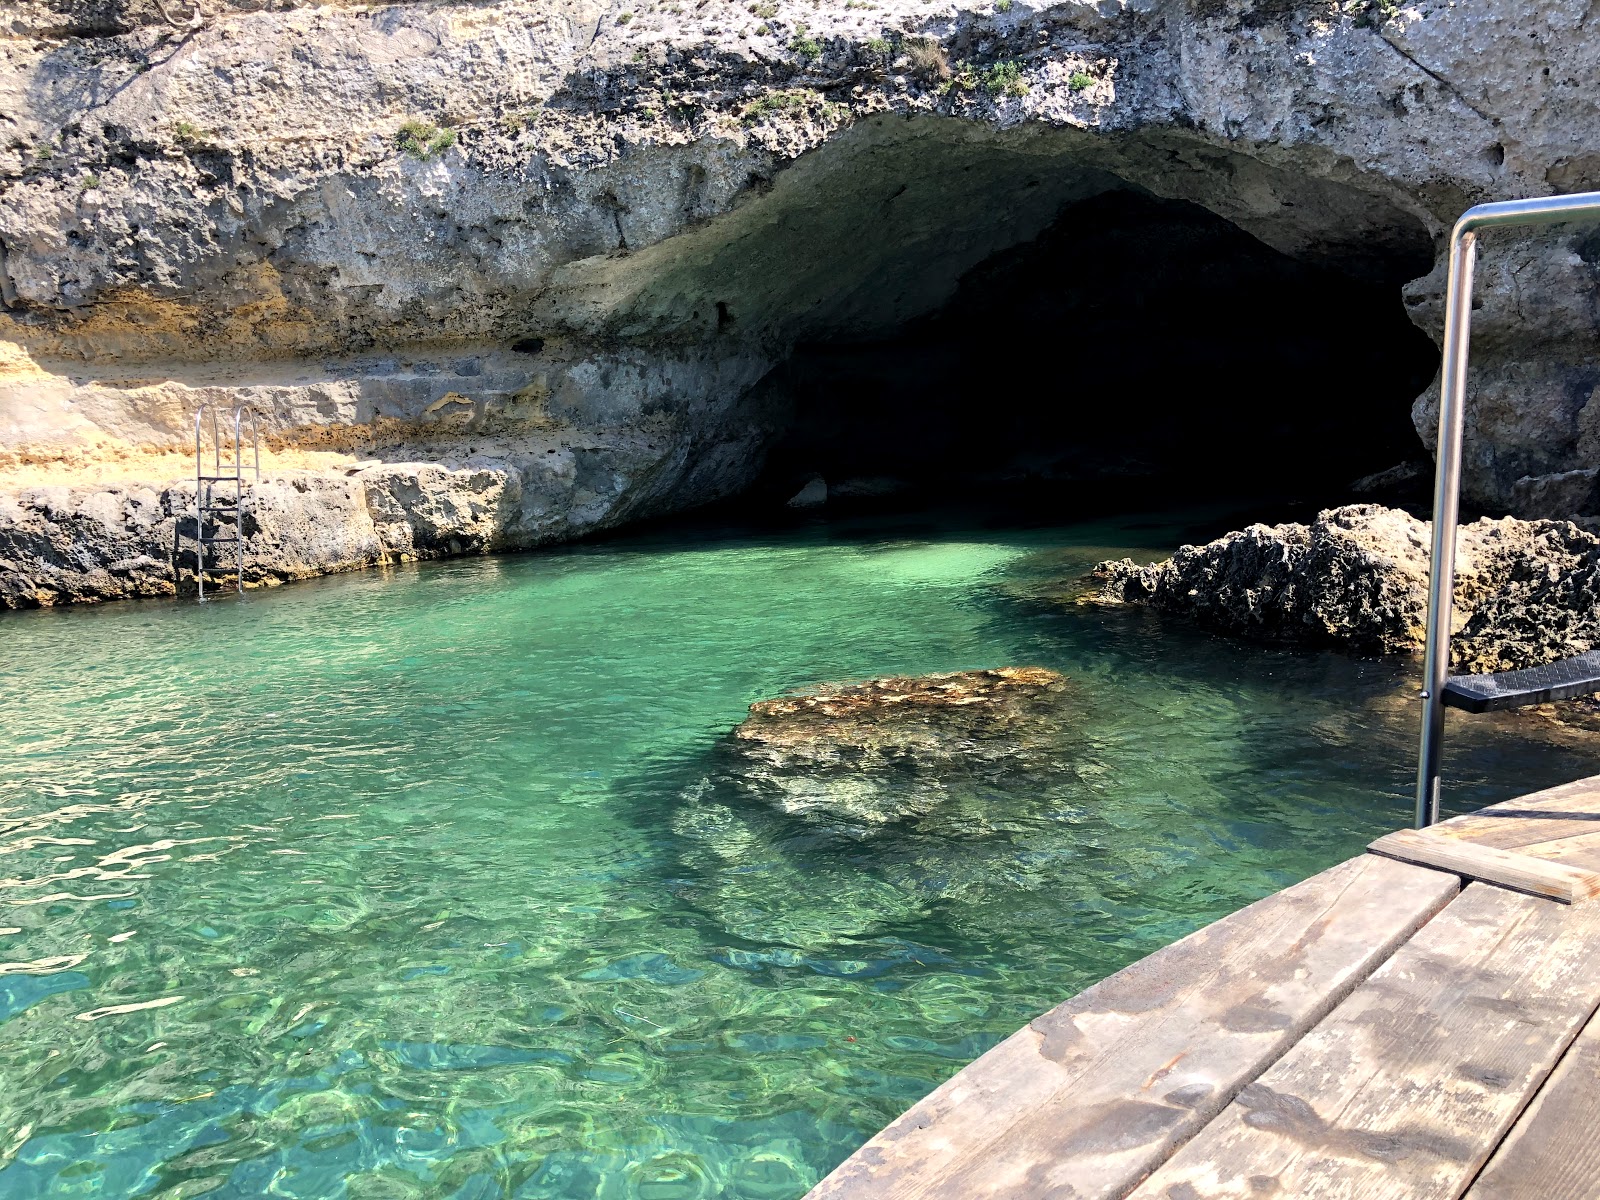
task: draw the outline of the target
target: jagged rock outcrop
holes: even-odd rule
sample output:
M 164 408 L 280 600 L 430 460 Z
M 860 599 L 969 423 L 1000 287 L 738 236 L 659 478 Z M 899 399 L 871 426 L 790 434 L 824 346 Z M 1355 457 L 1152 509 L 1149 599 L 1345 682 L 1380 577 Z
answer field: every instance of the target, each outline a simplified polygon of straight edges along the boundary
M 1365 653 L 1409 652 L 1421 648 L 1426 621 L 1429 526 L 1403 512 L 1369 504 L 1323 511 L 1312 524 L 1254 525 L 1202 546 L 1185 546 L 1169 560 L 1143 566 L 1128 560 L 1101 563 L 1094 569 L 1088 601 L 1147 604 L 1230 634 L 1310 646 L 1338 646 Z M 1506 518 L 1466 524 L 1459 530 L 1453 667 L 1462 671 L 1485 672 L 1534 666 L 1600 646 L 1600 538 L 1571 522 Z
M 887 330 L 938 305 L 974 263 L 1037 235 L 1067 203 L 1129 187 L 1200 204 L 1289 255 L 1395 283 L 1421 273 L 1456 212 L 1475 199 L 1598 186 L 1596 46 L 1581 0 L 1542 0 L 1537 6 L 1169 0 L 1129 3 L 846 4 L 493 0 L 349 6 L 249 0 L 26 0 L 0 18 L 0 490 L 16 495 L 22 467 L 76 485 L 75 464 L 182 445 L 196 403 L 249 401 L 265 415 L 273 450 L 343 453 L 325 477 L 376 462 L 458 463 L 506 438 L 634 439 L 646 446 L 614 489 L 572 489 L 563 534 L 702 502 L 745 487 L 782 418 L 759 383 L 796 341 Z M 1565 504 L 1599 460 L 1594 293 L 1600 252 L 1578 232 L 1486 239 L 1475 353 L 1468 497 L 1495 507 Z M 1443 273 L 1437 268 L 1404 292 L 1413 319 L 1436 333 Z M 536 543 L 513 521 L 485 540 L 503 547 Z M 171 481 L 125 474 L 110 485 Z

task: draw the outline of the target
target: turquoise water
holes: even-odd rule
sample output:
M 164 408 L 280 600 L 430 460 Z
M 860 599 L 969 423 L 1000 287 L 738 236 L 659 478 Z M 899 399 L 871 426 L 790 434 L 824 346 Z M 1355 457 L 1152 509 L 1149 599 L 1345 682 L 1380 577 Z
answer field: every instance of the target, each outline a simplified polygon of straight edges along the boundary
M 1156 556 L 1195 532 L 1166 519 L 1023 529 L 948 518 L 820 523 L 775 533 L 696 527 L 545 554 L 461 561 L 337 578 L 206 604 L 153 602 L 0 617 L 7 685 L 0 730 L 0 1196 L 391 1198 L 794 1198 L 905 1106 L 1040 1010 L 1197 926 L 1358 851 L 1372 835 L 1406 823 L 1415 723 L 1405 665 L 1239 648 L 1136 611 L 1077 610 L 1039 600 L 1040 585 L 1115 552 Z M 1070 674 L 1083 704 L 1069 771 L 1045 787 L 984 797 L 994 818 L 971 832 L 841 839 L 706 792 L 708 755 L 753 700 L 816 681 L 1009 664 L 1051 665 Z M 1593 771 L 1546 726 L 1472 723 L 1453 734 L 1453 802 L 1464 808 Z

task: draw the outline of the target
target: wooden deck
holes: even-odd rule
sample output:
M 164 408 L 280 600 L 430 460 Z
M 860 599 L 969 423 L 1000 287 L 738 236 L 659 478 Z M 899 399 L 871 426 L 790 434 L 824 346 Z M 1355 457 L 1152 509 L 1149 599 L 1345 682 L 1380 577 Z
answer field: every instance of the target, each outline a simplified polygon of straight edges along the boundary
M 1047 1013 L 974 1062 L 872 1139 L 809 1194 L 809 1200 L 1168 1200 L 1419 1197 L 1477 1200 L 1600 1200 L 1600 846 L 1599 775 L 1416 831 L 1387 834 L 1362 855 L 1242 910 L 1126 968 Z

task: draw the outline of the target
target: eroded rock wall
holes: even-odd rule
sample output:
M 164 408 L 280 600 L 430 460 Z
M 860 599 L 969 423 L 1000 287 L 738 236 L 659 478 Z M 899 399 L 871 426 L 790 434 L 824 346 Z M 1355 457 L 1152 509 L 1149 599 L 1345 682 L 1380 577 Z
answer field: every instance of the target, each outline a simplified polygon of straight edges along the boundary
M 432 464 L 451 479 L 485 456 L 522 478 L 520 439 L 634 447 L 612 460 L 617 486 L 551 492 L 552 520 L 505 519 L 461 545 L 513 547 L 711 500 L 747 485 L 784 417 L 760 381 L 798 340 L 873 336 L 938 306 L 972 265 L 1037 235 L 1067 203 L 1129 187 L 1200 204 L 1289 255 L 1401 286 L 1415 320 L 1435 334 L 1443 275 L 1426 264 L 1458 210 L 1476 200 L 1597 185 L 1595 57 L 1580 0 L 1470 6 L 1221 2 L 930 4 L 917 0 L 676 4 L 586 0 L 350 5 L 208 0 L 34 0 L 9 6 L 0 23 L 0 462 L 0 489 L 79 485 L 97 463 L 99 487 L 163 483 L 198 401 L 248 402 L 263 413 L 272 468 L 354 479 L 399 463 Z M 1593 394 L 1595 255 L 1578 233 L 1486 246 L 1468 482 L 1472 499 L 1499 508 L 1570 502 L 1600 463 Z M 386 552 L 451 542 L 380 503 L 373 519 Z
M 1430 526 L 1404 512 L 1375 505 L 1354 505 L 1321 512 L 1311 524 L 1253 525 L 1203 545 L 1182 547 L 1171 559 L 1147 565 L 1124 560 L 1098 564 L 1084 599 L 1089 602 L 1148 605 L 1233 636 L 1312 647 L 1336 647 L 1363 653 L 1407 653 L 1422 649 L 1426 625 Z M 1570 521 L 1484 519 L 1460 527 L 1454 605 L 1453 669 L 1473 673 L 1521 669 L 1588 652 L 1600 644 L 1600 537 Z

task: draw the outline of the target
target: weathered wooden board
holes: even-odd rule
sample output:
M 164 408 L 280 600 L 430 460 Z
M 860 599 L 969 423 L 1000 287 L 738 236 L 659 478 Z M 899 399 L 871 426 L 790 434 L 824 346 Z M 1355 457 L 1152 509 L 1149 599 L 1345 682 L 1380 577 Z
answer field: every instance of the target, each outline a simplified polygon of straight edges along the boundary
M 1295 1042 L 1458 893 L 1457 877 L 1369 855 L 1354 859 L 1242 910 L 1121 971 L 1036 1020 L 947 1082 L 864 1146 L 810 1193 L 813 1200 L 938 1198 L 1031 1200 L 1057 1194 L 1083 1200 L 1121 1195 L 1222 1109 L 1234 1095 Z
M 1600 828 L 1594 832 L 1535 843 L 1522 847 L 1518 852 L 1585 870 L 1600 871 Z
M 1525 796 L 1442 822 L 1432 827 L 1430 832 L 1505 849 L 1513 849 L 1539 842 L 1600 831 L 1600 776 L 1594 776 Z
M 1565 906 L 1475 882 L 1299 1043 L 1131 1194 L 1134 1200 L 1209 1200 L 1218 1196 L 1427 1200 L 1460 1196 L 1600 1001 L 1600 905 Z
M 1519 851 L 1510 851 L 1442 835 L 1430 830 L 1400 830 L 1377 839 L 1368 847 L 1374 853 L 1488 882 L 1570 904 L 1600 897 L 1600 873 Z
M 1575 1041 L 1472 1188 L 1465 1200 L 1600 1200 L 1600 1018 L 1593 1018 Z

